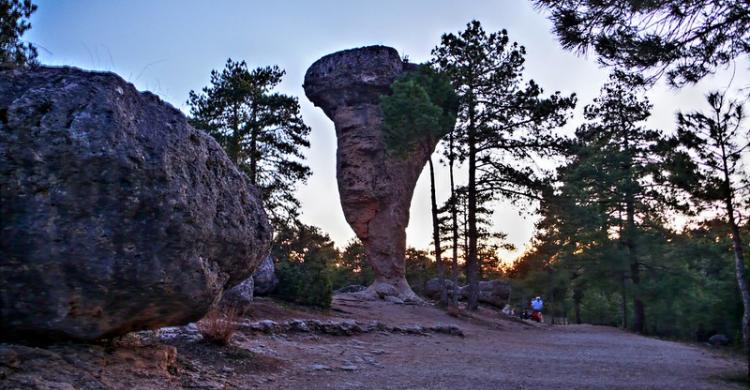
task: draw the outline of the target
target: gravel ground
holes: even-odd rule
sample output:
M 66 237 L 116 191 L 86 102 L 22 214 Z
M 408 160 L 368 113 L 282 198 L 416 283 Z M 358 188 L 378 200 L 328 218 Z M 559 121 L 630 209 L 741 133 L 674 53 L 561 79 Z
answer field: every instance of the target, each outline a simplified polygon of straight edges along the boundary
M 499 315 L 486 309 L 471 319 L 455 319 L 432 307 L 401 306 L 378 303 L 361 303 L 354 311 L 350 305 L 348 311 L 356 317 L 368 317 L 374 314 L 395 321 L 430 323 L 437 322 L 458 324 L 465 330 L 466 338 L 440 335 L 418 336 L 375 334 L 345 338 L 325 337 L 291 340 L 276 340 L 267 345 L 282 356 L 295 356 L 294 365 L 271 387 L 286 388 L 331 388 L 335 389 L 376 388 L 440 389 L 445 388 L 500 389 L 691 389 L 744 388 L 725 379 L 742 374 L 743 362 L 731 355 L 707 348 L 639 336 L 612 328 L 587 325 L 538 326 L 499 319 Z
M 726 378 L 740 377 L 744 366 L 741 358 L 721 350 L 643 337 L 611 328 L 586 325 L 556 326 L 541 325 L 505 317 L 495 310 L 483 308 L 477 313 L 455 312 L 451 315 L 430 305 L 398 305 L 381 301 L 367 302 L 338 295 L 331 310 L 324 312 L 281 304 L 269 299 L 258 299 L 250 320 L 318 319 L 322 321 L 350 319 L 365 321 L 378 320 L 393 327 L 453 325 L 461 328 L 466 337 L 433 333 L 418 335 L 381 331 L 350 336 L 337 336 L 309 333 L 273 334 L 238 332 L 229 346 L 216 346 L 182 337 L 163 341 L 135 335 L 114 345 L 99 345 L 68 343 L 37 347 L 0 343 L 0 389 L 237 389 L 256 388 L 267 389 L 586 389 L 737 389 L 742 387 Z

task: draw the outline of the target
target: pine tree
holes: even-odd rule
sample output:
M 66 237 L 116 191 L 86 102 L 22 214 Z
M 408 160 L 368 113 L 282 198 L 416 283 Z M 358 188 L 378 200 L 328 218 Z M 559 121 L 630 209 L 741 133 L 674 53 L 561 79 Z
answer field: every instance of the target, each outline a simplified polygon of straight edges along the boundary
M 392 94 L 381 97 L 381 105 L 384 115 L 385 140 L 389 153 L 404 154 L 416 148 L 431 148 L 447 133 L 455 127 L 455 118 L 457 107 L 457 98 L 448 79 L 445 75 L 435 71 L 429 64 L 425 64 L 397 79 L 391 86 Z M 448 297 L 444 282 L 445 270 L 443 262 L 439 226 L 439 219 L 435 183 L 435 170 L 431 155 L 428 161 L 429 167 L 434 251 L 441 291 L 440 304 L 447 305 Z M 420 146 L 419 139 L 426 142 Z
M 636 332 L 645 332 L 645 309 L 639 286 L 643 264 L 639 248 L 639 240 L 643 222 L 648 220 L 648 216 L 656 211 L 656 207 L 667 202 L 663 191 L 656 187 L 655 177 L 662 170 L 664 161 L 658 150 L 661 135 L 659 131 L 646 128 L 644 124 L 650 114 L 652 106 L 643 95 L 645 89 L 642 77 L 615 71 L 594 102 L 585 108 L 585 117 L 588 122 L 577 130 L 576 135 L 598 156 L 593 162 L 601 172 L 599 186 L 606 184 L 610 188 L 600 188 L 611 193 L 599 195 L 606 203 L 606 213 L 616 222 L 607 224 L 617 226 L 619 239 L 627 254 L 631 280 L 634 286 L 633 299 L 635 317 L 633 327 Z
M 477 253 L 478 273 L 483 276 L 490 273 L 497 273 L 500 266 L 499 250 L 505 250 L 510 251 L 515 250 L 515 246 L 507 241 L 507 234 L 494 229 L 492 218 L 493 214 L 492 204 L 494 199 L 491 193 L 483 192 L 478 195 L 476 212 L 477 218 Z M 468 252 L 468 189 L 462 186 L 457 188 L 454 197 L 448 199 L 438 210 L 440 217 L 439 221 L 444 248 L 452 250 L 456 253 L 457 262 L 460 257 L 466 265 L 466 256 Z M 454 225 L 453 211 L 455 211 L 455 221 L 463 221 Z M 451 232 L 456 231 L 455 238 Z M 460 240 L 464 244 L 459 244 Z
M 673 180 L 690 193 L 696 202 L 707 204 L 720 204 L 724 209 L 724 221 L 728 228 L 731 239 L 735 265 L 735 275 L 744 310 L 742 321 L 742 333 L 748 360 L 748 376 L 750 376 L 750 292 L 745 271 L 745 251 L 740 226 L 740 214 L 737 209 L 741 203 L 742 189 L 741 177 L 743 173 L 741 169 L 741 158 L 750 146 L 748 141 L 748 129 L 743 127 L 745 113 L 741 104 L 730 100 L 718 92 L 708 94 L 707 99 L 710 109 L 707 113 L 695 112 L 687 114 L 679 113 L 677 135 L 672 141 L 674 146 L 679 146 L 672 159 L 675 169 Z
M 694 83 L 724 65 L 730 64 L 737 58 L 750 53 L 750 3 L 745 1 L 705 0 L 662 0 L 640 1 L 623 0 L 607 1 L 581 0 L 534 0 L 538 7 L 550 10 L 555 32 L 564 48 L 585 52 L 592 47 L 603 64 L 640 72 L 650 71 L 650 77 L 655 78 L 665 73 L 672 84 L 678 86 L 687 83 Z
M 342 275 L 340 283 L 336 283 L 335 288 L 340 288 L 350 284 L 356 284 L 365 286 L 371 284 L 374 279 L 374 274 L 372 269 L 367 260 L 367 256 L 365 248 L 359 239 L 354 238 L 347 243 L 341 254 L 338 267 L 339 271 Z
M 325 308 L 330 307 L 332 296 L 332 283 L 330 277 L 330 267 L 339 259 L 339 254 L 329 236 L 316 227 L 297 223 L 293 223 L 281 227 L 276 233 L 275 241 L 271 253 L 276 260 L 277 272 L 279 283 L 273 294 L 285 300 L 305 305 L 316 306 Z
M 454 135 L 460 146 L 461 159 L 467 161 L 468 175 L 468 231 L 467 275 L 469 283 L 469 309 L 476 310 L 478 306 L 478 280 L 479 272 L 477 256 L 478 245 L 477 216 L 477 200 L 479 192 L 488 192 L 515 199 L 531 195 L 530 187 L 535 184 L 534 170 L 521 163 L 530 161 L 532 155 L 545 154 L 557 146 L 558 142 L 550 130 L 563 124 L 567 118 L 566 111 L 574 106 L 575 96 L 563 97 L 557 92 L 547 99 L 542 97 L 543 90 L 533 81 L 523 84 L 522 78 L 525 50 L 523 46 L 510 42 L 506 31 L 487 34 L 478 21 L 471 21 L 464 32 L 442 35 L 441 44 L 433 50 L 436 65 L 449 76 L 459 97 L 458 123 Z
M 225 150 L 232 161 L 247 174 L 252 184 L 256 185 L 260 190 L 272 223 L 276 227 L 297 219 L 300 205 L 294 194 L 296 184 L 305 182 L 312 172 L 304 163 L 303 149 L 309 147 L 310 128 L 303 122 L 297 98 L 275 92 L 274 88 L 280 83 L 285 72 L 277 67 L 261 67 L 250 71 L 244 61 L 239 62 L 228 59 L 225 68 L 220 72 L 212 70 L 210 84 L 198 93 L 191 91 L 188 100 L 191 116 L 191 124 L 211 134 Z
M 35 47 L 30 43 L 24 43 L 21 39 L 24 33 L 30 29 L 31 25 L 28 20 L 38 7 L 29 0 L 0 0 L 0 65 L 5 66 L 19 66 L 32 65 L 36 63 L 37 51 Z

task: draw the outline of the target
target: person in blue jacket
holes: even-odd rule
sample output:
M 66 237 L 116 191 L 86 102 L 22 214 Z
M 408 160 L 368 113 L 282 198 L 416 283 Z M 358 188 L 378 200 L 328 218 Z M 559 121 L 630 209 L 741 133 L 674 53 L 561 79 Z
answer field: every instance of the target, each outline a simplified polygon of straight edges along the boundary
M 543 304 L 542 298 L 538 296 L 531 300 L 532 315 L 531 318 L 536 321 L 538 322 L 542 322 L 543 320 L 542 314 Z

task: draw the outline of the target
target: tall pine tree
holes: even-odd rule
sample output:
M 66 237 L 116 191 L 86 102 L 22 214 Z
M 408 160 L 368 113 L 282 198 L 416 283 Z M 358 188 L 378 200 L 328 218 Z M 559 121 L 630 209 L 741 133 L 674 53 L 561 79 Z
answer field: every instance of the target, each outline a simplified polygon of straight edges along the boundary
M 646 128 L 644 123 L 650 115 L 652 104 L 643 96 L 645 89 L 642 77 L 621 72 L 614 72 L 594 103 L 587 106 L 584 115 L 588 122 L 576 131 L 577 138 L 596 156 L 589 162 L 597 165 L 596 169 L 600 171 L 598 189 L 604 193 L 597 194 L 602 200 L 603 210 L 611 221 L 607 225 L 615 228 L 620 243 L 626 251 L 630 272 L 630 279 L 633 283 L 634 331 L 643 332 L 645 328 L 645 305 L 639 286 L 643 264 L 639 248 L 639 241 L 643 223 L 649 220 L 649 214 L 656 212 L 656 208 L 667 201 L 654 178 L 662 171 L 664 161 L 658 149 L 661 136 L 659 131 Z M 602 183 L 608 187 L 602 188 Z
M 748 136 L 749 130 L 743 126 L 745 115 L 742 104 L 728 99 L 721 93 L 713 92 L 706 97 L 710 108 L 708 112 L 679 113 L 677 120 L 678 124 L 677 135 L 672 139 L 673 145 L 678 147 L 673 156 L 673 163 L 676 170 L 672 179 L 690 193 L 696 202 L 706 204 L 719 204 L 724 210 L 723 216 L 731 241 L 735 264 L 735 275 L 744 310 L 742 318 L 742 333 L 748 360 L 748 376 L 750 376 L 750 291 L 745 272 L 745 250 L 740 229 L 741 223 L 738 207 L 742 201 L 742 190 L 747 187 L 741 183 L 743 172 L 741 168 L 741 158 L 750 146 Z
M 281 81 L 285 72 L 277 67 L 260 67 L 250 71 L 244 61 L 237 62 L 229 59 L 221 72 L 211 71 L 211 85 L 203 88 L 201 92 L 190 91 L 189 102 L 192 125 L 210 133 L 225 150 L 232 161 L 247 174 L 251 182 L 261 190 L 265 206 L 275 227 L 297 220 L 300 205 L 294 194 L 296 184 L 305 182 L 312 172 L 304 163 L 303 149 L 309 147 L 310 128 L 303 122 L 297 98 L 272 91 Z
M 458 123 L 454 133 L 456 141 L 460 143 L 461 159 L 467 161 L 468 175 L 468 236 L 467 273 L 469 284 L 468 308 L 475 310 L 478 306 L 478 259 L 477 201 L 479 193 L 486 192 L 515 199 L 533 195 L 532 187 L 537 184 L 535 172 L 528 163 L 536 156 L 549 154 L 559 143 L 551 130 L 562 125 L 567 118 L 567 110 L 575 105 L 575 96 L 563 97 L 558 92 L 547 98 L 542 97 L 543 90 L 533 81 L 523 82 L 525 47 L 510 42 L 506 31 L 487 34 L 478 21 L 471 21 L 464 32 L 443 35 L 440 45 L 433 50 L 434 61 L 450 78 L 459 97 Z
M 621 0 L 602 1 L 598 0 L 534 0 L 537 6 L 551 11 L 550 19 L 554 22 L 554 31 L 565 48 L 585 52 L 590 49 L 595 49 L 602 64 L 640 71 L 648 71 L 651 79 L 666 73 L 671 84 L 678 86 L 688 83 L 694 83 L 722 66 L 732 63 L 737 57 L 746 56 L 750 51 L 750 3 L 745 1 L 707 0 L 655 0 L 643 1 Z
M 392 94 L 381 97 L 381 107 L 384 114 L 385 140 L 390 153 L 401 154 L 417 148 L 432 148 L 443 136 L 454 128 L 456 119 L 457 97 L 447 77 L 443 74 L 435 71 L 431 65 L 424 64 L 400 77 L 391 86 Z M 428 159 L 429 167 L 434 251 L 441 291 L 440 305 L 448 305 L 448 296 L 444 281 L 445 273 L 440 236 L 438 210 L 435 183 L 435 171 L 432 156 Z M 425 145 L 418 144 L 418 140 L 426 141 Z

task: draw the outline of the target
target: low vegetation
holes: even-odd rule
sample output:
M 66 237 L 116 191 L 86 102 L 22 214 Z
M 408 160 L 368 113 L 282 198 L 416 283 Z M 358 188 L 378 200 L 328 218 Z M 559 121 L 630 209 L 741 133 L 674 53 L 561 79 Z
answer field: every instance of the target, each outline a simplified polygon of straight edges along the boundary
M 229 344 L 233 334 L 238 330 L 239 310 L 232 307 L 222 308 L 212 308 L 197 324 L 198 329 L 204 341 L 218 345 L 225 346 Z

